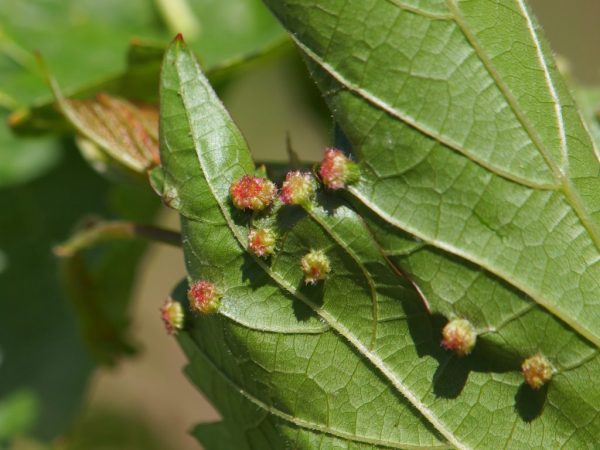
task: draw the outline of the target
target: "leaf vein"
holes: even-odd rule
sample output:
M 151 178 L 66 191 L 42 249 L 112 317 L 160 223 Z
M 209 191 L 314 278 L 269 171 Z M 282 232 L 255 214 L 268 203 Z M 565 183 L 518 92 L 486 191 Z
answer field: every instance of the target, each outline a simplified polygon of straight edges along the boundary
M 194 344 L 197 354 L 223 379 L 238 393 L 267 414 L 269 414 L 298 427 L 355 442 L 383 446 L 396 449 L 422 449 L 425 447 L 417 446 L 408 446 L 404 444 L 395 444 L 384 440 L 359 436 L 323 425 L 305 420 L 286 413 L 274 407 L 263 402 L 247 391 L 227 375 L 217 364 L 190 336 L 189 338 Z M 446 448 L 446 446 L 427 447 L 430 448 Z

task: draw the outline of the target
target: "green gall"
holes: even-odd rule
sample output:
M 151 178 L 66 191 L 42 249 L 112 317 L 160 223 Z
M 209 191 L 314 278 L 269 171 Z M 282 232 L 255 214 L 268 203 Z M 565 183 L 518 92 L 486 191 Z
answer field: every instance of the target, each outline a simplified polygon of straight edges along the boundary
M 168 334 L 173 335 L 177 334 L 177 332 L 183 328 L 184 320 L 184 314 L 183 309 L 180 303 L 176 302 L 169 298 L 165 302 L 161 308 L 160 307 L 161 316 Z
M 552 378 L 554 370 L 548 359 L 540 353 L 539 353 L 524 360 L 521 366 L 522 372 L 526 383 L 534 390 L 538 390 Z
M 446 349 L 452 351 L 461 357 L 465 356 L 471 353 L 476 343 L 477 333 L 472 324 L 467 319 L 453 319 L 446 324 L 442 331 L 442 337 L 441 346 Z
M 286 176 L 286 178 L 282 186 L 280 198 L 285 204 L 294 205 L 307 205 L 312 201 L 316 188 L 316 183 L 314 178 L 309 172 L 291 171 Z
M 326 255 L 322 250 L 312 250 L 302 257 L 301 262 L 301 267 L 304 274 L 305 284 L 314 284 L 321 280 L 325 280 L 331 270 L 329 258 Z
M 276 233 L 271 228 L 262 228 L 260 229 L 253 229 L 249 232 L 248 239 L 248 247 L 251 252 L 260 257 L 266 257 L 271 255 L 275 252 L 277 239 Z

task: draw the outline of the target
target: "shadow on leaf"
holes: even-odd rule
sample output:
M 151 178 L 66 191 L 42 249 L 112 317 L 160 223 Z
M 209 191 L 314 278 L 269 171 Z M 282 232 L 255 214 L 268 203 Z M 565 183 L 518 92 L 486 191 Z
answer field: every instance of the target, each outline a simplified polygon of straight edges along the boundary
M 543 386 L 538 390 L 533 389 L 524 382 L 519 388 L 515 396 L 515 409 L 522 419 L 526 422 L 531 422 L 541 415 L 547 398 L 548 385 Z

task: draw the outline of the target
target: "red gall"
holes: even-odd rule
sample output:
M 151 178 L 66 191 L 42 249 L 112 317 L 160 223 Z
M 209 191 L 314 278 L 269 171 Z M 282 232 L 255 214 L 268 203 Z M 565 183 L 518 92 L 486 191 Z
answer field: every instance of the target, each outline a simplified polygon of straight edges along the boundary
M 213 283 L 203 280 L 193 283 L 189 288 L 188 293 L 188 297 L 191 309 L 202 314 L 208 314 L 216 312 L 220 305 L 221 295 Z
M 245 175 L 230 186 L 230 196 L 235 207 L 243 210 L 247 209 L 255 211 L 260 211 L 271 205 L 276 197 L 277 191 L 275 184 L 266 178 L 253 176 Z
M 347 157 L 341 150 L 333 148 L 329 148 L 325 150 L 325 154 L 319 169 L 319 174 L 323 182 L 329 189 L 336 190 L 344 188 L 348 185 L 358 181 L 360 174 L 358 165 Z

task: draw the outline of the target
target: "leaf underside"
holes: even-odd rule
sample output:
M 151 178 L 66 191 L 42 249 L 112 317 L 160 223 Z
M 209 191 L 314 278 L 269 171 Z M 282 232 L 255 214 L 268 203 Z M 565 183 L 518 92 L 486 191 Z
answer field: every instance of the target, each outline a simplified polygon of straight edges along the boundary
M 259 260 L 245 250 L 251 216 L 233 209 L 227 193 L 232 181 L 255 171 L 247 146 L 184 44 L 177 40 L 168 51 L 162 70 L 160 140 L 165 197 L 178 200 L 189 279 L 210 279 L 224 291 L 222 315 L 193 319 L 179 339 L 190 360 L 188 375 L 221 408 L 225 422 L 198 428 L 198 436 L 208 448 L 217 448 L 218 429 L 235 430 L 231 438 L 242 448 L 407 448 L 445 446 L 461 448 L 588 448 L 600 439 L 600 392 L 592 387 L 600 372 L 596 349 L 600 340 L 600 309 L 596 294 L 600 282 L 598 156 L 535 22 L 522 1 L 347 1 L 267 0 L 267 4 L 294 37 L 339 126 L 338 144 L 353 152 L 361 167 L 361 179 L 344 197 L 321 193 L 312 207 L 281 207 L 273 212 L 282 239 L 276 257 Z M 467 317 L 480 333 L 472 355 L 460 360 L 439 348 L 439 331 L 448 317 Z M 518 369 L 522 360 L 541 350 L 557 369 L 550 384 L 537 392 L 524 385 Z M 311 248 L 325 249 L 334 270 L 322 285 L 304 286 L 298 261 Z M 419 295 L 401 274 L 408 273 L 430 305 L 430 315 Z

